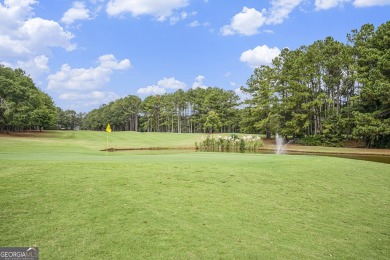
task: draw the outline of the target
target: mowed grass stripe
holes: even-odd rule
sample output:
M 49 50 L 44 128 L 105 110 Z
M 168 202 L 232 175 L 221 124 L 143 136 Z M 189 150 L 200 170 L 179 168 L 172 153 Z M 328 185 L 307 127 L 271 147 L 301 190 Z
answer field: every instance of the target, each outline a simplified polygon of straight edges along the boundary
M 86 131 L 48 131 L 43 133 L 27 134 L 22 134 L 17 136 L 11 135 L 0 135 L 0 159 L 42 160 L 86 160 L 99 161 L 105 158 L 105 153 L 100 151 L 107 148 L 107 136 L 106 132 Z M 148 148 L 152 147 L 175 148 L 195 148 L 195 142 L 205 135 L 199 134 L 152 133 L 122 132 L 113 132 L 108 135 L 109 138 L 108 147 L 123 148 Z M 122 158 L 123 153 L 118 157 L 118 153 L 110 153 L 109 155 L 114 158 L 127 160 L 127 158 Z M 149 152 L 141 152 L 141 154 L 146 154 Z

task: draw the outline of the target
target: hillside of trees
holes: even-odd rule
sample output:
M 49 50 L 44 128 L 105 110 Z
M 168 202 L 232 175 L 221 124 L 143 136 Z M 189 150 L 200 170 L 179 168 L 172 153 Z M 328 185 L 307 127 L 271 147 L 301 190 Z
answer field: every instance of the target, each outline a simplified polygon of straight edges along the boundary
M 139 97 L 131 95 L 121 99 L 117 100 L 92 111 L 86 115 L 83 121 L 83 127 L 87 129 L 98 130 L 104 130 L 106 126 L 106 122 L 110 122 L 111 126 L 114 131 L 128 130 L 133 131 L 156 132 L 196 133 L 213 132 L 237 132 L 239 128 L 240 117 L 239 113 L 238 104 L 239 98 L 234 91 L 212 87 L 205 89 L 200 88 L 187 90 L 186 92 L 180 89 L 174 93 L 147 97 L 142 101 Z
M 315 42 L 308 46 L 302 46 L 295 50 L 283 49 L 270 66 L 261 66 L 255 69 L 247 84 L 240 89 L 251 97 L 241 103 L 235 92 L 216 87 L 190 89 L 186 91 L 180 89 L 173 93 L 146 97 L 143 101 L 137 96 L 131 95 L 106 104 L 85 114 L 55 107 L 50 97 L 37 88 L 29 77 L 20 69 L 13 70 L 0 65 L 0 131 L 19 131 L 25 129 L 55 128 L 60 129 L 85 129 L 103 131 L 109 122 L 114 131 L 126 131 L 200 133 L 218 132 L 264 134 L 269 137 L 278 133 L 289 139 L 294 139 L 306 144 L 319 145 L 337 145 L 348 139 L 361 139 L 367 147 L 390 148 L 390 21 L 376 28 L 372 24 L 367 24 L 347 35 L 347 44 L 339 42 L 330 37 Z
M 24 71 L 20 69 L 14 70 L 0 65 L 0 132 L 7 131 L 21 131 L 27 129 L 40 130 L 43 128 L 51 128 L 56 126 L 57 122 L 57 110 L 50 96 L 38 89 L 30 77 L 26 76 Z
M 347 35 L 349 45 L 341 43 L 328 36 L 325 40 L 317 41 L 308 46 L 303 46 L 295 50 L 284 49 L 279 56 L 273 60 L 272 66 L 262 66 L 255 69 L 254 73 L 242 89 L 252 95 L 252 99 L 245 101 L 249 106 L 243 110 L 243 117 L 245 122 L 241 130 L 248 132 L 262 131 L 269 137 L 272 133 L 278 132 L 285 136 L 304 138 L 309 141 L 324 143 L 328 140 L 333 143 L 352 137 L 362 138 L 367 147 L 390 147 L 390 21 L 375 29 L 373 25 L 367 24 Z

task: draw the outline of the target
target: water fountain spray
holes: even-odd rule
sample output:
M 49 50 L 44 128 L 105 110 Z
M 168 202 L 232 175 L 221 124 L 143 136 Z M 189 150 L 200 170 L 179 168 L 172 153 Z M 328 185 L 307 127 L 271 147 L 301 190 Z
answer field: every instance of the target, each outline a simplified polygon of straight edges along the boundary
M 276 134 L 276 138 L 275 136 L 276 142 L 276 149 L 275 153 L 278 154 L 282 154 L 284 149 L 289 143 L 293 142 L 293 140 L 288 141 L 290 142 L 285 143 L 285 139 L 277 133 Z

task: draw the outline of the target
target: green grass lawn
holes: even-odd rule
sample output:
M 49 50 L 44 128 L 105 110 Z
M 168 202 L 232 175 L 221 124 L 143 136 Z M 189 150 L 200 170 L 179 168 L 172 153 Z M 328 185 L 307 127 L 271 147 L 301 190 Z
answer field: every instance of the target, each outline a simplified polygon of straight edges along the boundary
M 387 259 L 390 254 L 390 166 L 385 164 L 320 156 L 217 153 L 204 153 L 188 151 L 138 151 L 109 153 L 99 152 L 106 147 L 105 133 L 89 132 L 51 132 L 34 137 L 18 137 L 0 136 L 0 231 L 0 246 L 39 246 L 41 259 L 216 259 L 254 259 L 258 258 L 299 259 L 345 258 L 352 259 Z M 199 139 L 199 135 L 179 134 L 111 133 L 110 138 L 113 147 L 189 147 Z

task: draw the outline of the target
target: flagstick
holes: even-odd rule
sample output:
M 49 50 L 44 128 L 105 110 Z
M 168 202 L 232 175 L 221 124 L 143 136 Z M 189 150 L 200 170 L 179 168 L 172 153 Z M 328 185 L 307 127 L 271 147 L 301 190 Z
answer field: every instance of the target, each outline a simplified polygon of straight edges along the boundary
M 107 161 L 108 146 L 108 134 L 111 133 L 111 129 L 110 124 L 107 124 L 106 130 L 106 134 L 107 136 L 106 137 L 107 139 L 106 143 L 107 141 L 106 150 L 106 159 Z
M 106 144 L 107 143 L 106 147 L 107 145 L 106 152 L 106 158 L 107 160 L 108 146 L 108 132 L 106 132 L 107 140 Z

